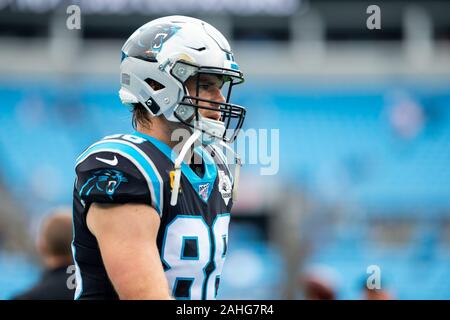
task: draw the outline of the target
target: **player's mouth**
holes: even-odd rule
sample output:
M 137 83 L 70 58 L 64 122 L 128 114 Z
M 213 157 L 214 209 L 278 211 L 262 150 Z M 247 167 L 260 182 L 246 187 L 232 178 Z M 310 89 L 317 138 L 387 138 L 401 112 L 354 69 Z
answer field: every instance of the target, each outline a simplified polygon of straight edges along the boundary
M 206 118 L 218 121 L 220 121 L 221 117 L 222 116 L 218 113 L 214 113 L 216 114 L 211 114 L 204 117 Z
M 207 110 L 210 111 L 203 114 L 202 116 L 205 118 L 211 119 L 216 121 L 220 121 L 221 117 L 221 113 L 219 112 L 211 111 Z

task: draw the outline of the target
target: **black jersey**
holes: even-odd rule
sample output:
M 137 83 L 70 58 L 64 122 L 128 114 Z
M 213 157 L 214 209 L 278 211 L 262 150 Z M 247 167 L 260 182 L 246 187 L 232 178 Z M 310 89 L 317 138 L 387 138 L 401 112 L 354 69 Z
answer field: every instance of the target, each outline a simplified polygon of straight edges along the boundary
M 182 163 L 179 195 L 176 206 L 170 206 L 171 184 L 174 174 L 174 161 L 177 156 L 168 145 L 150 136 L 136 132 L 131 135 L 115 135 L 106 137 L 88 148 L 78 157 L 76 165 L 76 178 L 73 197 L 74 238 L 72 246 L 76 268 L 77 287 L 75 295 L 75 299 L 118 299 L 117 295 L 106 272 L 96 239 L 86 226 L 86 215 L 91 203 L 143 203 L 151 205 L 160 216 L 161 221 L 157 239 L 157 243 L 162 263 L 172 295 L 177 299 L 212 299 L 216 297 L 223 265 L 227 253 L 228 229 L 232 204 L 231 195 L 233 180 L 226 162 L 226 157 L 217 146 L 198 146 L 193 150 L 203 159 L 204 171 L 202 176 L 197 175 L 188 164 Z

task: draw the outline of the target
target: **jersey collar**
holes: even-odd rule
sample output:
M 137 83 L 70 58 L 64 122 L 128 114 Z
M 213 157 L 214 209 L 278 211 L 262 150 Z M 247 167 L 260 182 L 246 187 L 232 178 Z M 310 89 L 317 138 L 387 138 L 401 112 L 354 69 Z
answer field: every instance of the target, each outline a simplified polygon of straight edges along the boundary
M 183 161 L 181 165 L 181 171 L 187 179 L 200 198 L 206 203 L 211 195 L 217 175 L 217 168 L 215 163 L 208 151 L 201 145 L 194 148 L 194 151 L 203 159 L 205 166 L 205 171 L 203 177 L 199 177 L 191 168 L 190 166 Z M 132 134 L 141 137 L 147 140 L 157 147 L 164 155 L 174 163 L 179 154 L 165 143 L 151 136 L 136 131 Z

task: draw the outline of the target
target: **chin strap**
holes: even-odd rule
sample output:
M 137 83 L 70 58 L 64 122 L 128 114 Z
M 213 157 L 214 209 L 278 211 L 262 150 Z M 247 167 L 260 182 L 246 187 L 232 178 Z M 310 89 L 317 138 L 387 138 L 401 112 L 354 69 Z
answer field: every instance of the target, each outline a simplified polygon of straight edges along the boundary
M 191 136 L 188 139 L 184 145 L 178 157 L 176 158 L 174 166 L 175 171 L 174 180 L 171 196 L 170 204 L 174 207 L 177 203 L 178 195 L 179 191 L 181 175 L 181 165 L 187 152 L 200 136 L 202 134 L 200 130 L 195 130 Z
M 240 169 L 242 165 L 241 159 L 236 153 L 229 145 L 222 141 L 221 140 L 220 144 L 230 151 L 234 156 L 235 160 L 235 165 L 234 180 L 232 194 L 232 198 L 233 202 L 236 202 L 237 198 L 238 190 L 238 185 L 240 174 Z

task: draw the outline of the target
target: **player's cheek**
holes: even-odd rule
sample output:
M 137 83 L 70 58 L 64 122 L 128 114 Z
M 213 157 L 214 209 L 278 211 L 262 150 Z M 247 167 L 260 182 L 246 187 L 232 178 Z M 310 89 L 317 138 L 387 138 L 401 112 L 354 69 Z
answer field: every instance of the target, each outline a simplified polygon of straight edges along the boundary
M 199 97 L 203 99 L 210 100 L 214 100 L 214 96 L 211 91 L 207 90 L 200 90 L 199 93 Z M 199 105 L 206 106 L 210 105 L 209 104 L 209 103 L 202 101 L 200 101 Z

